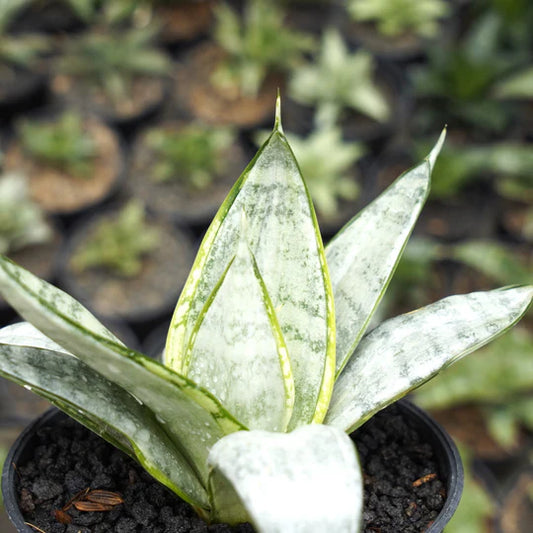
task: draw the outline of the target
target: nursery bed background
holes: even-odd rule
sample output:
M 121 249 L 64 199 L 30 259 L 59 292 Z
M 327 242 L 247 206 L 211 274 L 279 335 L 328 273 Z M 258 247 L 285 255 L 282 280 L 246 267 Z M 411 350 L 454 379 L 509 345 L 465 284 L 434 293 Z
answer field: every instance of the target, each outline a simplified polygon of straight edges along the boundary
M 429 149 L 444 124 L 448 124 L 448 140 L 435 168 L 432 194 L 380 310 L 382 317 L 398 314 L 451 294 L 533 281 L 533 62 L 533 4 L 527 0 L 312 0 L 258 1 L 14 0 L 0 3 L 0 251 L 74 294 L 124 339 L 157 358 L 161 350 L 169 317 L 208 221 L 271 125 L 277 88 L 281 91 L 283 124 L 314 199 L 325 240 Z M 468 475 L 462 503 L 447 533 L 525 532 L 533 517 L 533 317 L 531 312 L 519 327 L 438 377 L 413 396 L 414 401 L 431 411 L 460 444 Z M 48 407 L 45 402 L 4 380 L 0 381 L 0 452 L 2 456 L 25 424 Z M 17 319 L 0 301 L 0 327 Z M 2 515 L 0 530 L 13 531 Z

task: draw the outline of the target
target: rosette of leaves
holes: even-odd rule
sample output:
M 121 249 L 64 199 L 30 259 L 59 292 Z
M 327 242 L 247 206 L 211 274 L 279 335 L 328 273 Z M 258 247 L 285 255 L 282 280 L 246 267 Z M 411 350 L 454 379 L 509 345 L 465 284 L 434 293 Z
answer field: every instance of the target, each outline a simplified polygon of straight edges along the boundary
M 260 0 L 251 0 L 246 3 L 242 17 L 227 4 L 221 3 L 214 9 L 216 20 L 213 36 L 215 40 L 225 51 L 227 55 L 225 61 L 216 70 L 213 75 L 213 84 L 225 87 L 238 87 L 242 94 L 253 97 L 257 95 L 268 74 L 286 72 L 301 61 L 304 53 L 313 49 L 314 39 L 310 36 L 291 29 L 284 25 L 284 13 L 281 7 L 273 3 L 267 3 Z
M 138 274 L 142 267 L 144 256 L 157 247 L 159 235 L 157 229 L 149 225 L 146 221 L 144 206 L 139 201 L 132 200 L 122 208 L 114 220 L 101 220 L 89 235 L 83 246 L 72 258 L 72 265 L 74 269 L 80 272 L 93 268 L 103 268 L 114 274 L 125 277 L 132 277 Z
M 444 0 L 419 0 L 415 3 L 408 0 L 348 0 L 347 9 L 350 15 L 354 20 L 375 23 L 378 31 L 386 37 L 395 37 L 407 34 L 414 34 L 421 37 L 434 37 L 438 32 L 440 21 L 451 12 L 448 3 Z
M 509 328 L 520 319 L 533 298 L 533 287 L 516 287 L 449 297 L 416 312 L 392 318 L 365 335 L 369 319 L 382 295 L 428 193 L 430 174 L 443 138 L 424 161 L 406 173 L 354 219 L 324 249 L 310 198 L 282 129 L 278 113 L 273 132 L 232 189 L 207 232 L 172 318 L 162 364 L 126 347 L 76 301 L 7 260 L 0 258 L 0 292 L 32 325 L 24 323 L 3 329 L 0 334 L 0 372 L 51 400 L 62 409 L 138 460 L 151 474 L 191 504 L 208 520 L 235 523 L 250 519 L 259 531 L 357 532 L 362 506 L 362 481 L 353 441 L 346 435 L 378 411 L 435 375 L 442 369 Z
M 146 138 L 147 145 L 154 153 L 156 162 L 152 174 L 153 179 L 160 182 L 180 181 L 193 189 L 201 190 L 206 188 L 224 168 L 224 161 L 223 152 L 235 141 L 235 136 L 231 129 L 222 127 L 217 128 L 205 126 L 199 123 L 192 123 L 184 127 L 176 129 L 160 128 L 155 128 L 149 131 Z
M 99 90 L 117 107 L 122 100 L 127 100 L 132 93 L 132 84 L 138 77 L 164 77 L 172 65 L 166 54 L 157 48 L 153 43 L 155 35 L 155 28 L 150 25 L 140 28 L 121 29 L 107 28 L 97 29 L 73 38 L 67 43 L 63 55 L 57 64 L 59 73 L 70 76 Z
M 23 175 L 15 173 L 7 173 L 0 177 L 0 253 L 7 254 L 30 245 L 48 242 L 52 236 L 52 231 L 43 214 L 42 210 L 29 197 L 27 184 Z
M 336 29 L 330 28 L 324 32 L 319 53 L 314 61 L 296 68 L 290 80 L 289 89 L 290 96 L 298 103 L 317 107 L 317 118 L 318 122 L 326 121 L 330 122 L 338 119 L 344 109 L 350 109 L 366 115 L 379 122 L 385 122 L 389 119 L 390 113 L 388 102 L 375 81 L 374 75 L 375 65 L 371 54 L 363 50 L 350 53 L 340 33 Z
M 40 161 L 44 164 L 67 172 L 77 177 L 86 178 L 90 176 L 96 154 L 96 149 L 93 138 L 90 133 L 85 130 L 82 116 L 72 111 L 67 111 L 53 120 L 41 121 L 22 120 L 18 125 L 18 134 L 24 151 L 31 157 Z

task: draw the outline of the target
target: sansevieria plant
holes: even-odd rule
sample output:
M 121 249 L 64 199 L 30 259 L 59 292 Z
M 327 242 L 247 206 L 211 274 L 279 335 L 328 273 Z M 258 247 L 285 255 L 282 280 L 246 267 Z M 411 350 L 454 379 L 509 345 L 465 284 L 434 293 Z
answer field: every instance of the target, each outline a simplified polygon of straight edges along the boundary
M 431 171 L 444 139 L 444 134 L 426 159 L 401 177 L 348 224 L 324 250 L 310 198 L 295 159 L 283 133 L 278 106 L 274 130 L 230 192 L 206 234 L 170 325 L 163 364 L 126 347 L 75 300 L 2 257 L 0 261 L 0 291 L 28 322 L 6 327 L 0 331 L 0 373 L 41 395 L 140 462 L 148 472 L 197 509 L 207 520 L 234 523 L 250 520 L 260 532 L 357 532 L 362 508 L 361 474 L 353 441 L 346 435 L 387 405 L 434 376 L 438 371 L 507 330 L 521 318 L 533 298 L 532 285 L 450 297 L 417 311 L 388 320 L 365 335 L 369 320 L 386 288 L 428 192 Z

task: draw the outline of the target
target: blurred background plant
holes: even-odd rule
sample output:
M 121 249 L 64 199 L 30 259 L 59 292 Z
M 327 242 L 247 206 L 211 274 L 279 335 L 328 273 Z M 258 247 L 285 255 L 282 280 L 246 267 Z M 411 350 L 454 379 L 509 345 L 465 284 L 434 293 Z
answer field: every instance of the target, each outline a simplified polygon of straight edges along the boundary
M 74 269 L 80 272 L 93 268 L 103 268 L 118 276 L 129 277 L 134 277 L 141 271 L 143 263 L 143 257 L 158 246 L 159 234 L 156 228 L 150 225 L 146 219 L 144 206 L 138 201 L 132 200 L 124 206 L 114 219 L 104 220 L 99 221 L 82 246 L 72 257 L 72 265 Z
M 216 21 L 213 33 L 214 40 L 228 53 L 225 61 L 214 72 L 212 80 L 214 84 L 223 87 L 238 87 L 245 96 L 256 96 L 268 74 L 284 72 L 293 68 L 302 58 L 304 53 L 313 49 L 314 41 L 311 36 L 291 29 L 284 25 L 284 10 L 274 2 L 264 2 L 260 0 L 250 0 L 245 3 L 244 12 L 242 16 L 229 5 L 223 2 L 216 7 L 215 13 Z
M 345 110 L 352 110 L 370 117 L 379 122 L 387 121 L 391 112 L 382 90 L 376 83 L 375 72 L 376 65 L 372 55 L 364 50 L 359 50 L 351 53 L 339 32 L 333 28 L 328 28 L 323 34 L 320 49 L 313 60 L 294 69 L 289 86 L 288 93 L 296 102 L 317 108 L 316 123 L 337 121 Z
M 42 211 L 29 197 L 27 184 L 23 175 L 15 173 L 5 173 L 0 178 L 0 254 L 8 254 L 29 245 L 45 243 L 51 239 L 53 234 L 49 224 L 46 220 Z
M 39 121 L 23 120 L 18 125 L 18 134 L 24 150 L 28 156 L 40 161 L 45 165 L 60 169 L 76 177 L 87 178 L 91 177 L 92 162 L 96 152 L 93 137 L 83 128 L 83 117 L 75 112 L 67 111 L 55 119 L 47 121 Z
M 424 37 L 434 37 L 438 32 L 439 21 L 450 13 L 450 8 L 445 0 L 419 0 L 415 2 L 408 0 L 348 0 L 348 12 L 354 20 L 374 23 L 381 34 L 388 36 L 397 36 L 410 33 Z
M 235 136 L 231 128 L 223 127 L 210 127 L 197 123 L 192 123 L 178 129 L 160 128 L 151 129 L 146 136 L 146 141 L 149 148 L 154 151 L 156 161 L 152 176 L 155 181 L 163 182 L 178 181 L 193 189 L 203 190 L 224 170 L 225 163 L 224 152 L 235 141 Z

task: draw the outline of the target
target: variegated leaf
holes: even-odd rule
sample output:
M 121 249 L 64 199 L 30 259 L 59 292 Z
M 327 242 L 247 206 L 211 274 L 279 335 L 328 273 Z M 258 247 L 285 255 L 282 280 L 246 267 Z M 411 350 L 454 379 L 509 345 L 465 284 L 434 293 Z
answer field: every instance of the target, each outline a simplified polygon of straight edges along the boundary
M 191 334 L 206 302 L 236 251 L 239 240 L 241 212 L 245 211 L 248 221 L 248 241 L 275 309 L 290 356 L 296 391 L 295 404 L 290 427 L 322 420 L 327 409 L 334 379 L 334 314 L 330 283 L 321 239 L 312 205 L 295 160 L 281 128 L 278 99 L 278 112 L 274 131 L 239 179 L 220 209 L 207 232 L 176 308 L 169 331 L 165 353 L 166 364 L 180 372 Z
M 132 394 L 151 409 L 165 425 L 166 431 L 187 455 L 187 459 L 205 480 L 207 451 L 222 436 L 245 427 L 228 413 L 215 397 L 190 380 L 174 372 L 154 360 L 114 342 L 108 335 L 101 333 L 98 321 L 80 304 L 70 296 L 18 266 L 7 258 L 0 256 L 0 292 L 11 305 L 26 319 L 46 335 L 86 364 Z
M 441 370 L 506 331 L 522 317 L 533 299 L 533 286 L 526 286 L 452 296 L 415 311 L 386 321 L 364 337 L 336 383 L 329 412 L 326 418 L 326 423 L 351 432 L 376 412 L 427 381 Z
M 437 143 L 426 160 L 401 176 L 382 194 L 346 225 L 326 247 L 326 255 L 332 283 L 335 305 L 337 338 L 336 345 L 336 374 L 339 375 L 365 332 L 370 320 L 386 289 L 429 192 L 431 172 L 438 154 L 444 141 L 445 131 L 443 131 Z
M 268 294 L 256 264 L 243 235 L 237 254 L 215 288 L 204 309 L 192 334 L 186 361 L 186 374 L 197 383 L 210 391 L 222 402 L 224 406 L 250 429 L 262 429 L 274 431 L 285 431 L 290 419 L 294 403 L 294 384 L 287 349 Z
M 0 329 L 0 374 L 14 381 L 40 395 L 141 463 L 149 473 L 188 502 L 205 509 L 209 507 L 206 491 L 195 472 L 170 438 L 151 410 L 141 404 L 127 392 L 65 351 L 28 323 L 20 323 Z
M 341 431 L 331 427 L 320 425 L 312 425 L 299 428 L 288 434 L 259 431 L 239 432 L 225 437 L 214 446 L 208 458 L 212 469 L 209 486 L 216 519 L 231 523 L 238 522 L 246 516 L 243 507 L 260 533 L 322 533 L 328 531 L 355 533 L 358 529 L 362 507 L 362 478 L 354 445 L 348 436 Z

